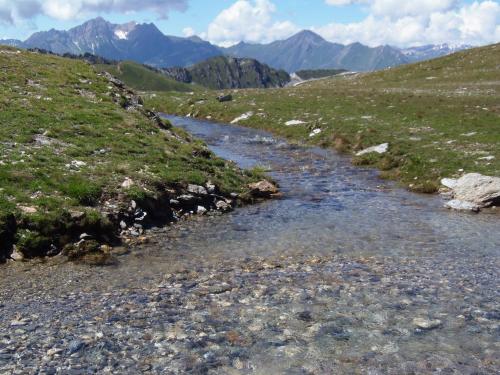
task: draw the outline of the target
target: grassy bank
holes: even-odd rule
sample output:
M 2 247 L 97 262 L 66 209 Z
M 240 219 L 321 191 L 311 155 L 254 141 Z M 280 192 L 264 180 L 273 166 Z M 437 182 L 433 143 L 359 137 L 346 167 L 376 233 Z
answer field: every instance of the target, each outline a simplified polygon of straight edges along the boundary
M 0 158 L 0 259 L 8 253 L 13 242 L 27 257 L 59 250 L 65 244 L 77 239 L 82 232 L 109 235 L 111 222 L 106 215 L 122 202 L 129 204 L 130 200 L 145 201 L 168 192 L 172 186 L 213 182 L 221 193 L 240 192 L 256 177 L 213 155 L 203 143 L 191 139 L 189 135 L 162 122 L 140 105 L 141 99 L 126 89 L 114 84 L 85 62 L 18 50 L 0 46 Z
M 110 64 L 99 64 L 95 66 L 98 71 L 106 71 L 124 82 L 130 87 L 135 90 L 144 91 L 169 91 L 190 92 L 197 89 L 197 86 L 178 82 L 152 69 L 149 69 L 143 65 L 129 61 L 125 61 L 114 65 Z
M 216 92 L 207 91 L 191 94 L 167 93 L 152 95 L 145 99 L 149 106 L 170 113 L 194 116 L 228 122 L 246 112 L 254 112 L 250 119 L 241 121 L 242 125 L 268 130 L 291 140 L 329 147 L 352 154 L 367 147 L 384 143 L 390 143 L 389 152 L 383 155 L 373 154 L 353 158 L 354 164 L 376 166 L 382 170 L 382 176 L 396 179 L 416 191 L 432 193 L 438 189 L 440 178 L 460 175 L 465 171 L 500 176 L 500 44 L 458 53 L 447 57 L 369 74 L 361 74 L 350 77 L 335 77 L 305 84 L 299 87 L 273 90 L 241 90 L 232 92 L 235 100 L 222 104 L 215 100 Z M 284 125 L 291 120 L 301 120 L 304 124 L 290 126 Z M 314 129 L 321 129 L 319 134 L 310 136 Z

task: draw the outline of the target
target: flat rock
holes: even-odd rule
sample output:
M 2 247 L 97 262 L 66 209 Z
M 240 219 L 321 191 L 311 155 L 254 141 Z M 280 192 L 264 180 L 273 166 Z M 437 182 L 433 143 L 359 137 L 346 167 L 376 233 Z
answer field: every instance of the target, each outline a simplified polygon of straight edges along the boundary
M 452 179 L 443 179 L 441 183 L 452 190 L 453 197 L 455 201 L 466 202 L 473 204 L 481 208 L 500 204 L 500 178 L 496 177 L 485 176 L 477 173 L 469 173 L 456 180 Z
M 299 120 L 292 120 L 285 122 L 285 126 L 292 126 L 299 125 L 307 123 L 306 122 Z
M 245 113 L 231 121 L 231 124 L 235 124 L 241 121 L 249 119 L 252 115 L 253 117 L 253 112 L 249 112 Z
M 387 152 L 389 148 L 389 144 L 388 143 L 384 143 L 376 146 L 373 146 L 358 152 L 356 155 L 356 156 L 360 156 L 371 153 L 375 153 L 382 154 Z
M 438 328 L 442 325 L 441 321 L 437 319 L 435 320 L 431 320 L 423 318 L 416 318 L 414 319 L 413 320 L 413 324 L 418 328 L 424 330 L 430 330 Z

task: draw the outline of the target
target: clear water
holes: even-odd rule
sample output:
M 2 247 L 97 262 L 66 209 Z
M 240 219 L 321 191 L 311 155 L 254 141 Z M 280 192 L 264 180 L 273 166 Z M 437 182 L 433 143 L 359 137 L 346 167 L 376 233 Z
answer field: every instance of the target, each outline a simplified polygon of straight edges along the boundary
M 412 374 L 416 373 L 457 374 L 500 373 L 500 298 L 499 293 L 500 217 L 497 213 L 476 215 L 445 210 L 441 197 L 412 194 L 378 178 L 376 171 L 353 167 L 347 158 L 326 150 L 291 145 L 266 133 L 252 129 L 169 116 L 172 122 L 207 142 L 214 152 L 245 167 L 265 166 L 280 184 L 284 198 L 238 209 L 226 215 L 195 220 L 189 225 L 154 231 L 151 242 L 137 248 L 114 268 L 92 268 L 71 264 L 17 264 L 2 268 L 0 333 L 6 335 L 11 320 L 23 314 L 35 313 L 39 322 L 48 330 L 43 335 L 58 337 L 59 341 L 100 329 L 110 341 L 128 353 L 142 352 L 121 364 L 114 373 L 136 373 L 142 371 L 145 357 L 151 373 L 296 374 Z M 32 334 L 33 343 L 24 343 L 26 362 L 38 357 L 38 339 Z M 105 322 L 109 310 L 119 315 L 123 308 L 125 312 L 119 325 Z M 59 319 L 72 328 L 71 333 L 50 330 Z M 79 362 L 92 363 L 97 353 L 89 348 Z M 418 326 L 415 318 L 433 322 L 428 330 Z M 144 342 L 145 333 L 154 338 Z M 145 320 L 145 329 L 136 323 Z

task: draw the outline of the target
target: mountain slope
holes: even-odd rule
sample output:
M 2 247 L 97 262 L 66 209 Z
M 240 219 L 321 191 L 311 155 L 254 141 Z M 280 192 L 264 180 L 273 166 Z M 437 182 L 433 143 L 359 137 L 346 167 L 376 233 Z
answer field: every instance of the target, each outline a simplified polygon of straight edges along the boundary
M 100 71 L 106 71 L 124 82 L 125 84 L 133 89 L 143 91 L 175 91 L 188 92 L 193 91 L 194 87 L 191 85 L 177 81 L 164 75 L 161 71 L 144 65 L 129 61 L 125 61 L 114 64 L 99 64 L 95 67 Z
M 26 257 L 58 253 L 65 245 L 79 241 L 81 233 L 87 233 L 94 240 L 112 241 L 125 224 L 129 227 L 138 222 L 127 210 L 132 199 L 137 207 L 148 213 L 139 222 L 145 226 L 150 219 L 170 220 L 174 209 L 167 203 L 186 191 L 187 183 L 203 184 L 210 180 L 225 197 L 234 191 L 241 191 L 251 178 L 232 164 L 216 157 L 201 142 L 193 140 L 183 132 L 172 127 L 142 105 L 142 99 L 113 77 L 97 73 L 92 65 L 79 60 L 0 47 L 0 199 L 0 262 L 11 254 L 13 242 Z
M 273 67 L 283 69 L 289 72 L 312 69 L 343 69 L 359 71 L 369 71 L 399 65 L 408 62 L 404 55 L 396 49 L 387 46 L 383 47 L 371 48 L 357 43 L 347 46 L 329 42 L 311 31 L 303 31 L 287 39 L 267 44 L 253 44 L 241 43 L 223 50 L 230 56 L 254 58 Z
M 240 88 L 259 88 L 282 87 L 290 81 L 290 76 L 285 71 L 273 69 L 253 59 L 242 59 L 219 56 L 196 64 L 186 68 L 168 68 L 162 70 L 166 75 L 181 82 L 192 82 L 213 89 Z
M 221 54 L 220 50 L 209 43 L 198 39 L 173 37 L 166 36 L 153 24 L 137 24 L 133 22 L 121 25 L 112 24 L 101 18 L 96 18 L 67 31 L 52 30 L 35 33 L 22 44 L 27 48 L 40 48 L 60 54 L 68 53 L 77 54 L 89 53 L 113 60 L 132 60 L 137 62 L 159 67 L 174 66 L 187 66 L 202 60 Z
M 23 48 L 24 47 L 24 43 L 20 40 L 14 39 L 0 39 L 0 45 Z

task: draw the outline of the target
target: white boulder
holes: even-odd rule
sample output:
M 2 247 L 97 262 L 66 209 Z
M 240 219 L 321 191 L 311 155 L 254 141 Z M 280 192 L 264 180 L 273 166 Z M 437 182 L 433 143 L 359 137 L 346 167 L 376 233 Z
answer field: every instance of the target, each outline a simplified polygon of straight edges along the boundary
M 444 179 L 440 182 L 445 186 L 451 189 L 453 200 L 446 205 L 452 208 L 459 209 L 461 207 L 465 207 L 461 209 L 476 210 L 494 205 L 497 205 L 500 201 L 500 178 L 496 177 L 485 176 L 477 173 L 469 173 L 456 180 L 450 179 Z

